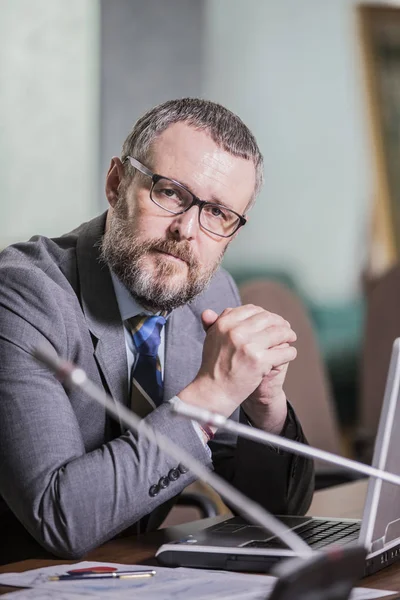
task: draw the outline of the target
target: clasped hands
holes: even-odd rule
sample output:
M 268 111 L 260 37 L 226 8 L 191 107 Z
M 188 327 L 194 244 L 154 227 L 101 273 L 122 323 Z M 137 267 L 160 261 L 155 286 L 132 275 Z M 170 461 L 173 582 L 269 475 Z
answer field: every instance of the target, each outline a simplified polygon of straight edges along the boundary
M 183 401 L 203 407 L 229 417 L 240 404 L 253 425 L 267 431 L 278 433 L 282 430 L 287 414 L 286 398 L 283 387 L 288 365 L 296 356 L 296 349 L 291 345 L 296 339 L 296 335 L 287 321 L 278 315 L 268 312 L 260 307 L 248 304 L 234 308 L 227 308 L 220 315 L 209 309 L 202 312 L 202 322 L 206 333 L 200 370 L 194 381 L 178 395 Z

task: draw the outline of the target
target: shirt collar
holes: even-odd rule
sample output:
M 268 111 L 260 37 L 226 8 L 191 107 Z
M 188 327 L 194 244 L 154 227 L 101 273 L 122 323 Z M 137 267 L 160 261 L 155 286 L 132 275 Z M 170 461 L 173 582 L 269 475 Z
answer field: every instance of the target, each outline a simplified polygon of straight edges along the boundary
M 134 298 L 125 286 L 115 274 L 114 272 L 110 270 L 113 285 L 119 309 L 122 321 L 125 321 L 140 314 L 151 315 L 157 314 L 143 308 Z M 166 317 L 168 320 L 169 313 Z

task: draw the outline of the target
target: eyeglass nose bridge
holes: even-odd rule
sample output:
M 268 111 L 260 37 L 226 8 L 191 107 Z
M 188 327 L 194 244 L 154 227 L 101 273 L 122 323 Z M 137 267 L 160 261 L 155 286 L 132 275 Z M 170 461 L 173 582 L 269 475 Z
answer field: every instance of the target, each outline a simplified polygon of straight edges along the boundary
M 201 213 L 203 208 L 207 203 L 207 201 L 202 200 L 192 194 L 192 200 L 186 208 L 178 213 L 174 213 L 175 216 L 178 216 L 183 215 L 189 212 L 194 206 L 198 206 L 199 210 L 198 211 L 198 225 L 200 228 L 204 228 L 203 227 L 201 223 Z
M 198 211 L 199 218 L 200 220 L 200 215 L 203 208 L 207 202 L 208 201 L 201 200 L 196 196 L 192 195 L 193 198 L 191 202 L 184 211 L 183 211 L 179 214 L 183 214 L 187 212 L 194 206 L 198 206 L 199 208 L 199 213 Z

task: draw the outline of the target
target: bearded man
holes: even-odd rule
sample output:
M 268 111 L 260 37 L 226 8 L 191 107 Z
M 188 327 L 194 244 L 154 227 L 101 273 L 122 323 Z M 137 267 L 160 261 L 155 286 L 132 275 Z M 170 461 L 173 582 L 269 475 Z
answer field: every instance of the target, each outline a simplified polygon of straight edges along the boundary
M 193 403 L 272 432 L 304 442 L 303 432 L 282 388 L 289 362 L 295 358 L 295 333 L 283 318 L 252 305 L 241 305 L 233 279 L 219 266 L 226 249 L 243 225 L 262 183 L 262 157 L 254 137 L 238 117 L 220 105 L 199 99 L 183 99 L 160 104 L 140 118 L 124 143 L 121 158 L 112 158 L 105 185 L 109 211 L 60 238 L 33 237 L 30 241 L 9 247 L 0 256 L 0 536 L 14 541 L 16 555 L 9 544 L 3 550 L 2 562 L 49 553 L 75 559 L 135 524 L 137 533 L 158 528 L 178 494 L 195 479 L 190 471 L 111 418 L 79 390 L 68 390 L 33 358 L 33 349 L 46 340 L 57 353 L 84 369 L 90 378 L 112 395 L 115 401 L 130 407 L 155 428 L 173 439 L 192 455 L 275 514 L 300 514 L 308 508 L 314 487 L 312 462 L 172 416 L 169 402 Z

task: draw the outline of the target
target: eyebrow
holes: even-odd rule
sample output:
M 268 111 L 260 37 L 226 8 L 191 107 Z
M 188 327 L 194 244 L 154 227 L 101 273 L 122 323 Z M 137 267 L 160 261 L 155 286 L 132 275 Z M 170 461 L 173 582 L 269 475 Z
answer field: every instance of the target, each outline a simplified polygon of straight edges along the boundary
M 227 203 L 220 200 L 214 196 L 211 196 L 211 200 L 205 200 L 204 201 L 219 205 L 224 207 L 235 212 L 233 208 L 228 204 Z M 204 200 L 202 198 L 193 193 L 190 186 L 180 180 L 169 177 L 172 181 L 175 181 L 183 186 L 194 195 L 200 199 L 200 200 Z

